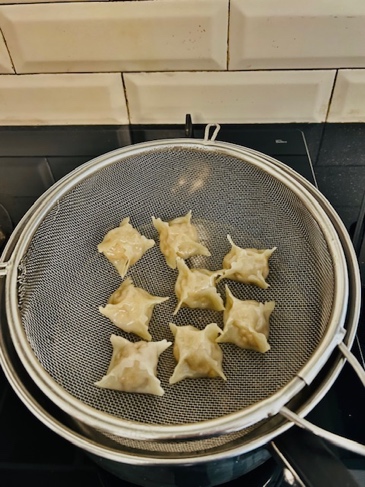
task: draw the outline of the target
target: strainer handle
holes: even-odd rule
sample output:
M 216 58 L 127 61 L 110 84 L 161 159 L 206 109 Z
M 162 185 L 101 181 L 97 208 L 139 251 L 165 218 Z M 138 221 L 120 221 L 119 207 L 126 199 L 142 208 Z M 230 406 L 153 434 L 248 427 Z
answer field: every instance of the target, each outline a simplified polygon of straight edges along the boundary
M 350 472 L 342 462 L 322 439 L 306 430 L 294 426 L 286 432 L 273 440 L 270 444 L 270 450 L 274 458 L 283 467 L 283 475 L 288 484 L 298 487 L 321 487 L 329 485 L 334 486 L 360 487 Z
M 363 385 L 365 388 L 365 370 L 354 355 L 349 349 L 342 341 L 338 346 L 340 350 L 354 370 L 356 374 L 357 374 Z
M 206 125 L 204 135 L 203 143 L 206 144 L 211 143 L 209 142 L 214 142 L 220 130 L 220 125 L 217 123 L 211 123 Z M 210 130 L 211 128 L 215 128 L 214 129 L 212 136 L 209 138 L 210 134 Z
M 339 447 L 363 456 L 365 456 L 365 446 L 357 442 L 352 440 L 330 432 L 324 429 L 317 426 L 305 419 L 299 416 L 286 407 L 285 406 L 280 409 L 280 414 L 292 422 L 296 425 L 322 438 Z
M 7 274 L 8 263 L 6 262 L 2 263 L 0 263 L 0 277 L 6 276 Z
M 309 450 L 314 449 L 314 454 L 306 448 L 302 455 L 297 451 L 300 446 L 298 447 L 294 432 L 290 437 L 292 438 L 292 444 L 288 446 L 284 440 L 277 439 L 272 442 L 271 446 L 273 453 L 295 478 L 300 486 L 309 487 L 315 487 L 323 485 L 328 485 L 328 481 L 323 483 L 323 476 L 312 475 L 311 468 L 307 469 L 309 463 L 316 461 L 315 456 L 317 454 L 336 470 L 333 472 L 328 471 L 328 475 L 337 477 L 339 475 L 346 477 L 347 473 L 341 464 L 330 451 L 322 441 L 323 439 L 338 447 L 355 453 L 359 455 L 365 456 L 365 446 L 357 442 L 328 431 L 315 425 L 309 421 L 299 416 L 285 406 L 280 409 L 280 414 L 295 425 L 287 433 L 296 428 L 298 438 L 298 432 L 303 432 L 306 443 L 313 443 Z M 343 342 L 338 344 L 341 352 L 359 377 L 365 387 L 365 372 L 362 366 L 357 359 Z M 350 476 L 346 482 L 335 485 L 356 485 Z M 303 473 L 306 479 L 306 483 L 302 483 L 303 477 Z M 315 474 L 320 474 L 317 470 Z

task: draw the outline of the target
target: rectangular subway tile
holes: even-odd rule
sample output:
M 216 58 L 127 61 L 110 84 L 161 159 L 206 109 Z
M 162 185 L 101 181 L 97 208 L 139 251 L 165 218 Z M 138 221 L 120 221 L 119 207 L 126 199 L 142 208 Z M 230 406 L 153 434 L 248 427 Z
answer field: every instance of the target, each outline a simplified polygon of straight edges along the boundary
M 335 71 L 316 71 L 218 72 L 142 73 L 130 73 L 124 74 L 131 123 L 182 123 L 186 113 L 190 113 L 195 123 L 217 122 L 222 123 L 269 123 L 292 122 L 321 122 L 325 120 L 335 73 Z
M 228 0 L 186 0 L 182 1 L 159 0 L 151 1 L 104 2 L 100 3 L 91 2 L 0 6 L 0 23 L 16 69 L 17 73 L 148 71 L 194 70 L 213 70 L 226 69 L 227 55 Z
M 361 0 L 333 0 L 329 1 L 307 0 L 303 2 L 294 2 L 290 0 L 231 0 L 229 45 L 230 70 L 256 69 L 283 69 L 365 67 L 364 47 L 365 43 L 365 2 Z
M 41 74 L 37 75 L 0 75 L 0 125 L 66 125 L 119 124 L 128 123 L 127 109 L 121 76 L 117 74 Z
M 328 116 L 328 122 L 365 122 L 365 69 L 354 69 L 352 70 L 339 70 L 335 86 L 331 105 Z M 363 45 L 365 47 L 365 40 Z

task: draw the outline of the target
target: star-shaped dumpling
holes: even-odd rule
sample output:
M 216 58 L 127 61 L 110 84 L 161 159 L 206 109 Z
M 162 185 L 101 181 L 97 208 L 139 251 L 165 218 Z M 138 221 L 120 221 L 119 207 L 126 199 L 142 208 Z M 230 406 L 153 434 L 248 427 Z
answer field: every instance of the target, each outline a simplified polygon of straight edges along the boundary
M 212 309 L 218 311 L 222 311 L 224 307 L 223 301 L 215 286 L 216 279 L 221 274 L 218 272 L 210 271 L 206 269 L 189 269 L 183 259 L 177 258 L 176 260 L 179 273 L 175 285 L 175 293 L 178 300 L 178 303 L 173 314 L 176 315 L 179 310 L 182 306 L 193 308 Z
M 122 220 L 119 227 L 113 229 L 108 232 L 101 243 L 97 247 L 99 252 L 104 254 L 107 259 L 114 265 L 121 277 L 125 276 L 129 268 L 142 258 L 146 251 L 155 245 L 155 241 L 152 239 L 148 239 L 144 236 L 129 223 L 130 219 L 131 218 L 127 217 Z
M 111 335 L 110 339 L 113 347 L 113 352 L 109 367 L 105 376 L 99 381 L 94 384 L 99 387 L 127 392 L 152 394 L 162 396 L 164 392 L 156 375 L 159 356 L 172 344 L 165 339 L 158 342 L 147 342 L 141 341 L 133 343 L 119 336 Z
M 168 222 L 164 222 L 159 218 L 152 217 L 152 221 L 154 226 L 159 233 L 160 250 L 165 257 L 167 265 L 173 269 L 176 269 L 176 261 L 177 257 L 184 259 L 198 255 L 211 256 L 209 249 L 199 242 L 197 230 L 195 226 L 191 222 L 192 211 L 189 211 L 185 216 L 176 218 Z
M 230 251 L 226 255 L 223 260 L 223 274 L 221 279 L 229 279 L 247 284 L 252 284 L 264 289 L 268 288 L 269 284 L 264 280 L 268 277 L 269 271 L 269 259 L 277 247 L 270 249 L 239 248 L 233 241 L 229 234 L 227 237 L 232 247 Z
M 99 307 L 99 311 L 113 322 L 117 326 L 124 331 L 129 333 L 133 333 L 146 340 L 150 341 L 152 338 L 148 330 L 149 323 L 152 316 L 152 313 L 155 305 L 163 302 L 169 299 L 169 297 L 163 297 L 153 296 L 144 289 L 134 286 L 131 278 L 127 278 L 115 292 L 109 297 L 108 304 L 104 307 Z
M 170 328 L 175 338 L 173 349 L 174 356 L 177 362 L 173 374 L 170 378 L 169 383 L 173 384 L 187 378 L 212 377 L 220 377 L 226 380 L 222 367 L 223 353 L 216 341 L 217 338 L 221 332 L 221 330 L 216 323 L 208 324 L 202 331 L 190 325 L 182 326 L 177 326 L 173 323 L 170 323 Z
M 269 332 L 269 322 L 270 316 L 275 307 L 275 302 L 273 301 L 262 303 L 252 300 L 242 300 L 235 298 L 226 285 L 226 298 L 225 309 L 223 315 L 224 326 L 223 333 L 215 340 L 219 343 L 227 342 L 232 343 L 242 348 L 254 350 L 263 353 L 269 350 L 270 346 L 268 342 Z

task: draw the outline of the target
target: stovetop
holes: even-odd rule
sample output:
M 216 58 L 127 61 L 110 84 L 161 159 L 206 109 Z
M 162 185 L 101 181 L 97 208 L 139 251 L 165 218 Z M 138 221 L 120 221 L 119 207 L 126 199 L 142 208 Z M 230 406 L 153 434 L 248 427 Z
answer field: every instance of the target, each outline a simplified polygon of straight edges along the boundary
M 179 126 L 91 127 L 5 127 L 0 130 L 0 204 L 10 216 L 12 224 L 16 225 L 35 200 L 55 182 L 81 164 L 95 157 L 120 147 L 149 140 L 190 136 L 203 138 L 204 127 L 187 124 Z M 79 486 L 81 482 L 89 487 L 128 487 L 132 485 L 118 479 L 98 466 L 83 452 L 49 430 L 28 411 L 15 394 L 0 371 L 0 485 L 16 487 L 29 483 L 40 486 L 66 487 Z M 249 147 L 269 155 L 288 165 L 301 174 L 321 190 L 327 191 L 334 165 L 329 166 L 328 175 L 324 170 L 325 164 L 321 163 L 320 150 L 324 143 L 324 126 L 256 126 L 222 125 L 218 139 Z M 324 398 L 306 418 L 329 430 L 365 444 L 365 424 L 363 420 L 363 413 L 365 406 L 365 393 L 351 368 L 346 365 L 335 384 Z M 254 486 L 289 486 L 283 478 L 282 469 L 271 459 L 265 464 L 242 478 L 225 485 L 234 486 L 243 485 Z M 343 450 L 334 448 L 335 453 L 354 474 L 360 485 L 365 485 L 365 459 Z M 348 199 L 343 199 L 344 204 L 338 205 L 338 193 L 334 194 L 335 204 L 349 231 L 353 233 L 359 202 L 358 195 L 355 204 L 350 200 L 353 193 L 348 192 Z M 360 361 L 365 353 L 365 322 L 362 316 L 353 351 Z M 360 186 L 365 179 L 365 164 L 359 172 Z M 4 233 L 11 231 L 4 225 Z

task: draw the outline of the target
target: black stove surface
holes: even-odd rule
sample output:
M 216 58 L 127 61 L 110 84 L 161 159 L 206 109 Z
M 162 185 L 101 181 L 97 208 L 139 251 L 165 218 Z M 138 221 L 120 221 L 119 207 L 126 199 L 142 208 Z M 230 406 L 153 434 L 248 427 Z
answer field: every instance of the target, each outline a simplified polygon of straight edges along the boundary
M 35 200 L 55 182 L 81 164 L 95 157 L 120 147 L 149 140 L 169 138 L 181 138 L 187 135 L 202 138 L 204 126 L 183 126 L 88 127 L 9 128 L 0 129 L 0 223 L 5 235 L 10 233 L 9 218 L 15 226 Z M 51 431 L 30 413 L 14 393 L 0 370 L 0 486 L 22 487 L 26 482 L 36 486 L 71 487 L 82 484 L 92 487 L 128 487 L 132 485 L 115 477 L 91 461 L 85 453 Z M 316 184 L 316 164 L 323 139 L 323 126 L 254 126 L 222 125 L 218 139 L 252 148 L 269 155 L 288 165 L 308 179 L 312 184 Z M 308 416 L 311 421 L 329 430 L 365 444 L 365 423 L 363 419 L 365 404 L 365 393 L 351 368 L 346 365 L 331 390 Z M 231 482 L 226 486 L 287 486 L 280 467 L 271 459 L 242 478 Z M 333 448 L 334 452 L 353 473 L 360 485 L 365 486 L 365 459 L 342 449 Z M 364 338 L 365 322 L 363 316 L 359 326 L 359 340 L 354 343 L 353 351 L 360 361 L 365 353 Z M 349 231 L 353 228 L 354 220 L 346 222 Z M 318 174 L 325 182 L 322 165 Z M 343 207 L 352 208 L 352 203 L 345 203 Z

